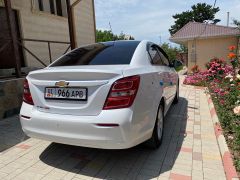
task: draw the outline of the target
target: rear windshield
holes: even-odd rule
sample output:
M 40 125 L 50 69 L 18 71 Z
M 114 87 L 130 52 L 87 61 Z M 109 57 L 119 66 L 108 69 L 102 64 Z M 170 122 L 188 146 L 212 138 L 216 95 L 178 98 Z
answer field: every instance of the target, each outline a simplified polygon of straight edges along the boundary
M 68 66 L 87 65 L 113 65 L 126 64 L 130 64 L 131 60 L 136 48 L 140 42 L 138 41 L 116 41 L 114 42 L 98 43 L 76 49 L 69 53 L 65 55 L 52 64 L 51 67 L 60 66 Z

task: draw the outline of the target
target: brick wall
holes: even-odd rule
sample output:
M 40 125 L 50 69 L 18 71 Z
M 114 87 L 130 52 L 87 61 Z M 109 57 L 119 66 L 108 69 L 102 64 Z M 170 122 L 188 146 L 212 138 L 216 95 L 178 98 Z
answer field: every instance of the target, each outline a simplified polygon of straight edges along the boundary
M 0 81 L 0 120 L 7 117 L 11 116 L 15 114 L 18 114 L 22 103 L 23 82 L 24 79 L 22 78 L 20 79 L 8 80 Z

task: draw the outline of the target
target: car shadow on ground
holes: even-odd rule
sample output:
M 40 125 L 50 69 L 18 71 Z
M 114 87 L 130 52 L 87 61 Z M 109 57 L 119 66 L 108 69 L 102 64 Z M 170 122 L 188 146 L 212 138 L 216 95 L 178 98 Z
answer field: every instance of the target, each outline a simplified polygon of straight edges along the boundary
M 187 115 L 188 103 L 185 98 L 180 98 L 179 103 L 171 107 L 165 119 L 163 141 L 161 146 L 158 150 L 154 150 L 143 144 L 137 146 L 129 149 L 121 150 L 107 150 L 86 148 L 74 146 L 53 143 L 44 150 L 40 156 L 40 160 L 48 165 L 49 165 L 58 169 L 74 173 L 78 176 L 83 177 L 83 176 L 94 177 L 104 179 L 135 179 L 139 177 L 142 179 L 148 179 L 157 177 L 166 172 L 171 170 L 177 158 L 183 143 L 186 136 L 186 127 L 188 118 Z
M 19 118 L 17 116 L 13 116 L 5 119 L 0 120 L 0 152 L 1 152 L 10 148 L 21 142 L 22 142 L 29 138 L 29 137 L 24 134 L 22 130 Z

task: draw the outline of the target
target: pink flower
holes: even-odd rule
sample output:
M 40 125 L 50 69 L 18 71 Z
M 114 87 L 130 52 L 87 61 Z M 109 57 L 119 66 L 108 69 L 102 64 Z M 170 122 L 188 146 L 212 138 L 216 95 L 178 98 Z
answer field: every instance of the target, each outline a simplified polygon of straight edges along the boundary
M 238 115 L 239 117 L 240 115 L 240 106 L 238 106 L 233 109 L 234 114 Z
M 224 100 L 220 100 L 220 102 L 223 106 L 225 102 Z

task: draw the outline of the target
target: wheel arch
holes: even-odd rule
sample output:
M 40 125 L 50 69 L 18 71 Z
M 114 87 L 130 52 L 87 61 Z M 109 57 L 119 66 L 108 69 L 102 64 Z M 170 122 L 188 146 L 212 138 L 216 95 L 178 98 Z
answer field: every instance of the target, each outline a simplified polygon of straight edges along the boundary
M 163 107 L 163 112 L 165 116 L 165 113 L 166 101 L 164 97 L 162 97 L 159 104 L 158 111 L 161 104 Z

